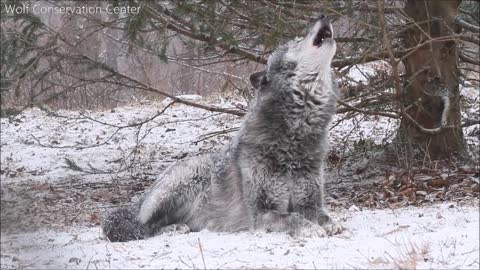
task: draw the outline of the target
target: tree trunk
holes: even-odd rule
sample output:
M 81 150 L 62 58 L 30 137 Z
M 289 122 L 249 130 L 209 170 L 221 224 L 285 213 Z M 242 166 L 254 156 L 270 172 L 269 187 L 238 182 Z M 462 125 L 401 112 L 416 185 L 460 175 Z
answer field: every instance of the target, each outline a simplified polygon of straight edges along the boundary
M 407 113 L 420 125 L 426 129 L 434 129 L 440 127 L 442 122 L 442 112 L 446 117 L 446 127 L 436 134 L 429 134 L 423 131 L 403 116 L 398 134 L 402 142 L 407 144 L 422 157 L 432 160 L 447 159 L 455 155 L 464 155 L 464 140 L 461 125 L 459 85 L 459 75 L 457 49 L 457 43 L 453 40 L 448 41 L 430 42 L 423 46 L 407 57 L 403 61 L 405 68 L 404 94 L 402 101 Z M 415 22 L 408 24 L 409 28 L 404 37 L 405 45 L 409 48 L 413 47 L 432 38 L 444 37 L 460 32 L 455 25 L 454 20 L 460 1 L 436 1 L 408 0 L 404 10 Z M 446 105 L 448 110 L 444 111 Z

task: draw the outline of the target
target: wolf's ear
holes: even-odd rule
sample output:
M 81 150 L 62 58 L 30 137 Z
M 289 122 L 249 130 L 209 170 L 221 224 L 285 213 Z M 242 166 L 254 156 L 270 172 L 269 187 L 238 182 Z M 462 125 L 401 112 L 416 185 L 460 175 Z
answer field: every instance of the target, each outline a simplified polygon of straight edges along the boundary
M 250 81 L 252 85 L 255 89 L 259 89 L 261 86 L 266 84 L 267 82 L 267 80 L 266 71 L 258 71 L 260 72 L 256 72 L 250 75 Z

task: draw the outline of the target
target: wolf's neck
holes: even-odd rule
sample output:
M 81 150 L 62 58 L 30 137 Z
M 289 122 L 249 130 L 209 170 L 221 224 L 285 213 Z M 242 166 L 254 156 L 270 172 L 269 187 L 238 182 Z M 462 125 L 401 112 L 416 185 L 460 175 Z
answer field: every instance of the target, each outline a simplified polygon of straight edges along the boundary
M 312 95 L 317 93 L 319 89 L 327 84 L 332 84 L 332 78 L 330 69 L 328 69 L 302 74 L 297 75 L 297 78 L 294 80 L 293 85 L 296 89 L 299 89 Z
M 283 114 L 284 128 L 281 133 L 291 138 L 313 146 L 317 144 L 309 142 L 317 141 L 322 141 L 326 135 L 328 126 L 334 113 L 336 100 L 334 86 L 330 72 L 321 74 L 301 77 L 296 81 L 297 85 L 292 85 L 293 87 L 291 92 L 286 93 L 285 99 L 290 99 L 294 102 L 283 102 L 285 113 Z

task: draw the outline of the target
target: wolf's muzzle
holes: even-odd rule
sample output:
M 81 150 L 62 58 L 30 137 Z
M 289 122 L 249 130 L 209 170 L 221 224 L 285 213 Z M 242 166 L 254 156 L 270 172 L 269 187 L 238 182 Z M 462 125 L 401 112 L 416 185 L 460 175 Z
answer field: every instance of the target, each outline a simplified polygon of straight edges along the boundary
M 317 19 L 320 23 L 320 28 L 317 33 L 313 41 L 313 45 L 319 47 L 320 47 L 325 39 L 332 38 L 333 36 L 332 26 L 328 18 L 324 15 L 319 15 L 321 16 Z

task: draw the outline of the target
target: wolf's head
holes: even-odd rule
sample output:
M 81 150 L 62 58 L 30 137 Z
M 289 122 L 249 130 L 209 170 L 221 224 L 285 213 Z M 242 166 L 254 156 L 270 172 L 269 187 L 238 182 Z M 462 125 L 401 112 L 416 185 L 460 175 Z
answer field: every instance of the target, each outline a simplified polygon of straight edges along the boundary
M 309 27 L 305 36 L 292 41 L 280 47 L 270 56 L 266 70 L 252 74 L 250 78 L 252 84 L 257 91 L 236 141 L 240 148 L 251 149 L 259 157 L 266 157 L 286 166 L 301 167 L 311 163 L 317 169 L 326 151 L 326 141 L 328 130 L 328 125 L 335 111 L 337 92 L 330 65 L 336 50 L 332 27 L 328 19 L 322 16 Z
M 250 107 L 251 112 L 247 122 L 252 122 L 251 126 L 261 126 L 266 123 L 271 123 L 266 126 L 275 130 L 287 128 L 291 131 L 300 132 L 297 136 L 314 133 L 319 135 L 328 124 L 335 111 L 336 101 L 338 94 L 330 65 L 336 50 L 336 44 L 333 38 L 333 29 L 327 17 L 321 16 L 308 29 L 306 35 L 302 38 L 298 38 L 278 48 L 270 57 L 265 71 L 255 73 L 250 76 L 251 83 L 257 90 L 256 97 Z
M 291 41 L 277 49 L 269 58 L 266 70 L 252 74 L 251 81 L 254 87 L 258 88 L 278 76 L 286 78 L 297 77 L 297 78 L 314 77 L 320 76 L 324 73 L 330 73 L 330 65 L 333 57 L 336 51 L 336 44 L 333 38 L 333 29 L 329 19 L 322 15 L 309 27 L 306 36 Z

